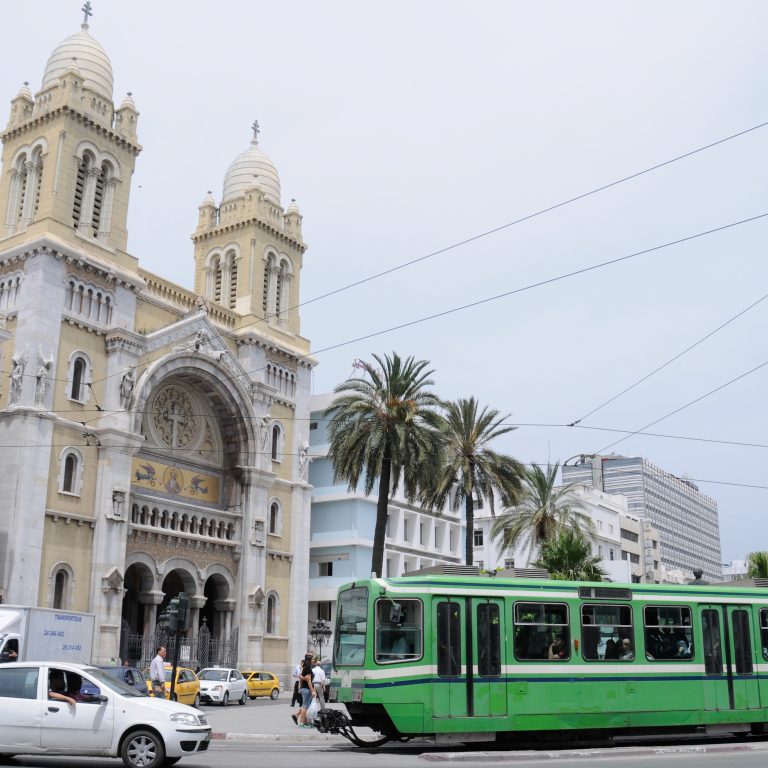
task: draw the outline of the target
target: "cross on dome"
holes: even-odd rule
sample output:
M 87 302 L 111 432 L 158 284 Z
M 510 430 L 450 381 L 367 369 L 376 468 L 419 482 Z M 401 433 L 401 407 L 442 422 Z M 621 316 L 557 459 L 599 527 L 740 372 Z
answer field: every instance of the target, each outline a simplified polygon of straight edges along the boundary
M 254 134 L 253 141 L 257 143 L 258 143 L 258 134 L 260 133 L 260 129 L 258 120 L 254 120 L 252 127 L 251 125 Z
M 90 1 L 91 0 L 87 0 L 81 10 L 84 14 L 83 26 L 88 26 L 88 18 L 93 15 L 92 7 Z

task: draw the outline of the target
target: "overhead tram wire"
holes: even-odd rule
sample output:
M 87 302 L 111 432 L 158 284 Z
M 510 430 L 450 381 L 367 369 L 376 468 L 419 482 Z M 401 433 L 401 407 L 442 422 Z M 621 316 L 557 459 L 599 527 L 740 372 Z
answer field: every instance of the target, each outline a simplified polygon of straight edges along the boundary
M 581 268 L 482 299 L 380 330 L 319 349 L 305 355 L 297 356 L 298 361 L 310 357 L 395 331 L 410 327 L 521 293 L 629 260 L 644 255 L 720 232 L 768 217 L 768 211 L 754 216 L 670 241 L 638 251 Z M 235 376 L 221 376 L 232 383 L 243 376 L 248 376 L 266 369 L 261 367 Z M 148 366 L 157 361 L 152 360 L 144 365 Z M 110 413 L 121 413 L 124 411 L 113 411 Z M 102 415 L 108 415 L 105 411 Z M 88 420 L 94 421 L 98 418 Z
M 768 293 L 759 298 L 759 299 L 737 313 L 713 330 L 638 380 L 581 417 L 570 423 L 569 426 L 576 426 L 586 419 L 599 411 L 603 408 L 616 400 L 656 374 L 717 333 L 724 328 L 768 298 Z
M 760 364 L 702 395 L 675 409 L 641 428 L 636 430 L 614 442 L 594 452 L 595 454 L 599 455 L 630 438 L 643 432 L 650 427 L 680 412 L 746 377 L 754 373 L 768 365 L 768 359 Z
M 756 131 L 768 126 L 768 120 L 669 159 L 649 167 L 554 204 L 504 224 L 405 262 L 388 269 L 345 285 L 287 308 L 287 312 L 330 297 L 398 271 L 494 234 L 592 196 L 680 161 Z M 259 318 L 242 326 L 240 330 L 265 323 L 267 318 Z M 99 383 L 121 374 L 114 373 L 91 383 Z M 215 338 L 223 339 L 220 333 Z

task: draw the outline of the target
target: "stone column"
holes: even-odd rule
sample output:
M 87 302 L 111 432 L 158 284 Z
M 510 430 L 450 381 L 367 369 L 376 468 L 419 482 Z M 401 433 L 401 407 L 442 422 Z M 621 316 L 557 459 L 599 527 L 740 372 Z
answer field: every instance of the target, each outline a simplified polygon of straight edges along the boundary
M 118 181 L 114 176 L 106 181 L 99 225 L 97 236 L 100 241 L 107 242 L 111 233 L 111 223 L 113 210 L 115 191 Z
M 16 169 L 12 169 L 10 173 L 11 177 L 8 207 L 6 213 L 6 228 L 7 234 L 12 234 L 15 230 L 18 217 L 18 210 L 20 202 L 20 194 L 22 182 L 22 174 Z
M 36 202 L 40 165 L 36 160 L 30 160 L 25 163 L 27 175 L 26 188 L 23 209 L 21 217 L 23 222 L 26 224 L 32 221 Z
M 152 592 L 139 593 L 139 602 L 145 606 L 145 619 L 142 633 L 144 640 L 153 639 L 155 634 L 157 617 L 157 612 L 156 607 L 161 604 L 164 598 L 164 592 L 154 590 Z

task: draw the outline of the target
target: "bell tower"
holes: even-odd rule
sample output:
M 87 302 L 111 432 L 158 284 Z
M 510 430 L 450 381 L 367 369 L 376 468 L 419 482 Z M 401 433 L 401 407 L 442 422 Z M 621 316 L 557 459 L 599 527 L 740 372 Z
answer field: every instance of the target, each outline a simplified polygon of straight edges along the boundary
M 225 178 L 221 203 L 218 207 L 210 191 L 199 208 L 198 226 L 192 237 L 195 248 L 195 291 L 210 301 L 247 318 L 265 320 L 268 329 L 289 335 L 298 335 L 300 331 L 298 307 L 300 275 L 303 255 L 307 247 L 302 238 L 302 217 L 294 200 L 285 210 L 282 206 L 280 182 L 276 167 L 259 146 L 259 124 L 255 120 L 250 147 L 240 154 L 228 168 Z
M 109 251 L 118 262 L 126 259 L 127 236 L 126 223 L 131 179 L 137 156 L 141 150 L 136 136 L 138 113 L 130 93 L 116 110 L 113 101 L 113 79 L 111 63 L 105 51 L 89 32 L 90 1 L 83 8 L 85 18 L 79 32 L 67 38 L 55 48 L 46 65 L 40 89 L 33 98 L 27 82 L 12 101 L 8 124 L 0 135 L 3 145 L 0 185 L 0 238 L 18 237 L 25 240 L 46 232 L 80 247 L 89 242 L 102 257 Z

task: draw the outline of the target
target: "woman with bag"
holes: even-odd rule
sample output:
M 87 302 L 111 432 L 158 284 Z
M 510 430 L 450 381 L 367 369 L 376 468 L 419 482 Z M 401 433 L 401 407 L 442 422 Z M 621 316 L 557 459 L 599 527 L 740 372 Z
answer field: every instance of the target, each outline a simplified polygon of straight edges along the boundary
M 312 669 L 309 661 L 306 658 L 302 663 L 301 672 L 299 679 L 299 690 L 302 700 L 297 719 L 295 715 L 294 718 L 298 725 L 304 727 L 314 727 L 307 722 L 307 713 L 313 698 L 316 694 L 312 682 Z

